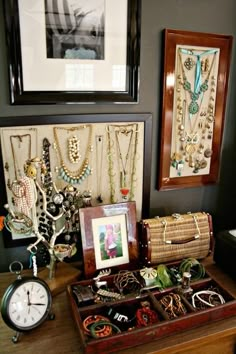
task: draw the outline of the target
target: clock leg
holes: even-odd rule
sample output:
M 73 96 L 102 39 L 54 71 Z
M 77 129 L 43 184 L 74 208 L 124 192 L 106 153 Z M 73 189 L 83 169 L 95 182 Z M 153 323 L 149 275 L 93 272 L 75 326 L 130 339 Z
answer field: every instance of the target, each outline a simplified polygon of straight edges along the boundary
M 17 343 L 22 333 L 17 331 L 15 335 L 12 337 L 12 341 L 13 343 Z
M 55 314 L 53 313 L 49 313 L 48 316 L 48 320 L 54 320 L 55 318 Z

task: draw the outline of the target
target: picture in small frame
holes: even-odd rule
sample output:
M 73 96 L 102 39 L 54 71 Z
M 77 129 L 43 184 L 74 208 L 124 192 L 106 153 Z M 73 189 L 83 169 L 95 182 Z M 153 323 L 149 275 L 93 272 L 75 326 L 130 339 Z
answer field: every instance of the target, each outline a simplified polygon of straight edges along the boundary
M 83 208 L 79 209 L 80 219 L 81 233 L 84 262 L 84 272 L 86 278 L 92 278 L 96 273 L 96 271 L 107 268 L 111 268 L 117 271 L 129 267 L 129 269 L 134 269 L 137 267 L 138 257 L 137 223 L 136 216 L 136 205 L 134 201 L 129 202 L 125 202 L 100 206 Z

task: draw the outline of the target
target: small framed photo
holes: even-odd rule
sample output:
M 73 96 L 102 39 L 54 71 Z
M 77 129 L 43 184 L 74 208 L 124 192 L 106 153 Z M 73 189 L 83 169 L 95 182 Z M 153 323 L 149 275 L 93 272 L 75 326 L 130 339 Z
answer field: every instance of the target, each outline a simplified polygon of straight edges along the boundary
M 121 202 L 123 203 L 112 204 L 93 207 L 83 208 L 79 209 L 82 242 L 84 261 L 84 270 L 86 279 L 94 276 L 97 270 L 108 268 L 121 269 L 125 269 L 129 266 L 129 269 L 134 269 L 137 267 L 138 257 L 138 249 L 136 211 L 136 206 L 135 202 Z

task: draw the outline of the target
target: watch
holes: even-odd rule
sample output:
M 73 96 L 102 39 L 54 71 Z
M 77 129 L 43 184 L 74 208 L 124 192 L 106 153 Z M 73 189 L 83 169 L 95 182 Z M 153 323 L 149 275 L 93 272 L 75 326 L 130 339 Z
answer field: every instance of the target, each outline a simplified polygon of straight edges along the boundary
M 64 198 L 63 194 L 61 193 L 57 193 L 55 194 L 54 194 L 52 198 L 53 202 L 57 205 L 62 205 Z
M 1 314 L 4 321 L 9 327 L 19 332 L 25 332 L 33 329 L 42 324 L 49 316 L 52 304 L 52 296 L 49 288 L 46 282 L 41 279 L 34 276 L 28 277 L 22 277 L 19 275 L 17 279 L 11 284 L 7 288 L 2 298 L 1 305 Z

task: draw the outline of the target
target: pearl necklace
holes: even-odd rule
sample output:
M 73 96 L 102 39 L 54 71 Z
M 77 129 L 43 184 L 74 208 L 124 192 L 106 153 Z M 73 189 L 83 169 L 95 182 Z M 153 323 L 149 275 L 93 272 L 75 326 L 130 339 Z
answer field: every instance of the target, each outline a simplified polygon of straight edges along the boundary
M 62 127 L 54 127 L 53 130 L 54 137 L 55 143 L 54 145 L 56 150 L 58 154 L 60 166 L 59 169 L 59 177 L 69 184 L 80 184 L 92 173 L 92 169 L 89 163 L 89 153 L 93 151 L 92 144 L 92 126 L 91 124 L 89 125 L 83 125 L 83 127 L 68 128 Z M 85 151 L 85 157 L 79 169 L 78 169 L 74 171 L 70 170 L 66 165 L 63 159 L 62 153 L 57 132 L 60 129 L 71 131 L 82 129 L 86 129 L 87 127 L 89 130 L 88 140 L 87 147 Z

